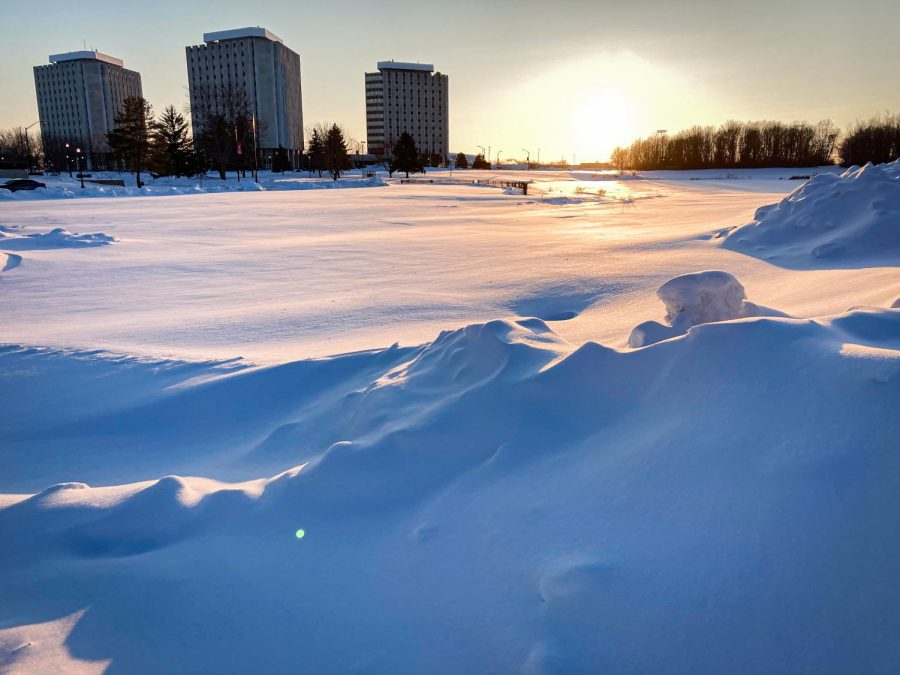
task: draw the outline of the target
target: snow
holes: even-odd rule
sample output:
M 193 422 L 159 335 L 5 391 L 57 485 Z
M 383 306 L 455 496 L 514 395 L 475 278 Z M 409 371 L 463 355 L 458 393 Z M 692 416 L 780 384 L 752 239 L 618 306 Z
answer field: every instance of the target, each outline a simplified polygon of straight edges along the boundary
M 142 175 L 143 186 L 138 189 L 134 175 L 116 172 L 95 172 L 85 179 L 83 188 L 79 179 L 65 174 L 57 175 L 48 174 L 37 179 L 47 187 L 33 190 L 11 192 L 0 188 L 0 205 L 5 201 L 41 201 L 49 199 L 65 199 L 129 197 L 167 196 L 240 192 L 273 191 L 371 187 L 379 187 L 387 184 L 379 174 L 372 178 L 363 178 L 359 169 L 345 173 L 336 181 L 324 174 L 323 178 L 303 172 L 276 173 L 267 171 L 259 171 L 259 182 L 253 181 L 251 177 L 239 178 L 232 173 L 224 180 L 219 179 L 218 174 L 193 177 L 164 177 L 154 178 L 146 174 Z M 124 186 L 95 183 L 94 181 L 115 180 L 124 181 Z
M 100 233 L 92 233 L 84 234 L 72 233 L 63 228 L 57 228 L 45 233 L 23 233 L 19 230 L 5 231 L 0 229 L 0 246 L 8 250 L 25 250 L 63 248 L 75 248 L 104 246 L 114 242 L 116 238 Z M 21 262 L 20 255 L 17 264 Z
M 538 188 L 560 194 L 550 199 L 461 184 L 386 184 L 371 190 L 292 190 L 65 200 L 15 199 L 1 203 L 0 344 L 0 557 L 0 669 L 27 672 L 697 672 L 890 672 L 900 660 L 899 546 L 891 516 L 899 511 L 900 360 L 897 258 L 807 268 L 778 264 L 723 246 L 714 233 L 748 220 L 761 204 L 778 201 L 792 184 L 770 173 L 748 180 L 603 180 L 604 196 L 574 191 L 595 181 L 558 173 Z M 116 238 L 106 245 L 7 249 L 3 242 L 43 238 L 57 229 Z M 661 299 L 667 313 L 664 338 L 627 347 L 632 327 L 660 312 Z
M 692 327 L 701 324 L 757 316 L 787 316 L 780 312 L 748 302 L 744 288 L 733 275 L 722 271 L 706 271 L 678 276 L 668 281 L 657 290 L 657 295 L 666 307 L 665 325 L 652 321 L 642 323 L 633 330 L 628 341 L 629 347 L 641 347 L 685 333 Z
M 752 222 L 727 233 L 724 244 L 732 249 L 761 257 L 776 264 L 793 266 L 854 265 L 874 263 L 895 264 L 900 256 L 900 159 L 889 164 L 852 167 L 840 175 L 825 173 L 817 175 L 779 202 L 759 208 Z

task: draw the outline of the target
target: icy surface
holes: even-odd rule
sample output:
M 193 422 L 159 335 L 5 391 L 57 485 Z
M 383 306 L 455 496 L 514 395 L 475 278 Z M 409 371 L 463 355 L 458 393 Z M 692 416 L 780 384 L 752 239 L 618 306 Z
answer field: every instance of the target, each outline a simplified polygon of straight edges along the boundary
M 900 543 L 894 533 L 900 470 L 900 309 L 888 309 L 900 295 L 895 259 L 798 271 L 723 247 L 712 236 L 790 189 L 783 177 L 764 171 L 753 179 L 593 181 L 563 173 L 529 197 L 471 185 L 391 185 L 371 189 L 270 191 L 113 199 L 14 199 L 0 204 L 1 242 L 62 229 L 117 238 L 115 245 L 32 248 L 0 252 L 0 638 L 0 671 L 21 672 L 195 673 L 200 672 L 679 672 L 706 673 L 891 672 L 900 660 Z M 662 298 L 674 334 L 646 349 L 624 349 L 631 327 L 660 312 Z M 791 313 L 773 317 L 745 297 Z
M 701 324 L 757 316 L 787 316 L 781 312 L 747 301 L 744 288 L 733 275 L 722 271 L 706 271 L 678 276 L 670 280 L 657 289 L 657 295 L 666 308 L 665 325 L 654 321 L 647 321 L 634 328 L 627 342 L 630 347 L 641 347 L 685 333 L 692 327 Z
M 900 159 L 889 164 L 852 167 L 840 175 L 825 173 L 815 176 L 781 201 L 758 209 L 753 222 L 730 231 L 724 243 L 727 247 L 764 258 L 776 264 L 795 266 L 853 266 L 876 263 L 897 265 L 900 260 Z

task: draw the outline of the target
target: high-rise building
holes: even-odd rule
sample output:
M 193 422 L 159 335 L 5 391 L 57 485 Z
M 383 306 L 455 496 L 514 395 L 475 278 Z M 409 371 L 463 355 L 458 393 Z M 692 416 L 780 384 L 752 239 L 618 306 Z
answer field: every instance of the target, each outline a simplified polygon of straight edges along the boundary
M 95 50 L 50 55 L 50 65 L 34 66 L 34 73 L 39 115 L 45 151 L 53 146 L 69 143 L 73 154 L 76 147 L 80 148 L 87 162 L 87 168 L 92 169 L 103 163 L 103 156 L 109 152 L 107 133 L 115 127 L 115 118 L 127 97 L 142 97 L 141 75 L 123 67 L 123 61 Z
M 221 113 L 226 91 L 243 90 L 246 94 L 250 114 L 256 115 L 258 128 L 258 145 L 265 159 L 280 147 L 285 148 L 294 167 L 299 167 L 303 145 L 303 127 L 300 58 L 298 54 L 285 46 L 280 38 L 264 28 L 249 27 L 203 34 L 204 44 L 186 47 L 186 56 L 194 138 L 198 138 L 202 125 L 204 108 Z
M 397 140 L 404 130 L 411 135 L 422 153 L 447 156 L 449 152 L 449 129 L 448 76 L 434 71 L 433 65 L 384 61 L 377 64 L 378 71 L 365 74 L 368 152 L 377 155 L 383 155 Z

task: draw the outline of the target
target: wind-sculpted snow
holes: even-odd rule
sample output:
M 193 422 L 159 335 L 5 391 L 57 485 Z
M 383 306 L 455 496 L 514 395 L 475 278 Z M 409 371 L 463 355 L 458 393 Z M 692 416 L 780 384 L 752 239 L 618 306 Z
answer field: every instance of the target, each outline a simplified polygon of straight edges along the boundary
M 900 265 L 900 159 L 888 164 L 853 167 L 841 174 L 823 173 L 816 175 L 780 202 L 759 208 L 752 223 L 722 233 L 726 247 L 765 259 L 775 264 L 793 267 L 857 267 L 877 264 L 895 266 Z
M 15 254 L 8 254 L 0 253 L 3 256 L 0 260 L 2 263 L 2 267 L 0 267 L 0 272 L 6 272 L 16 268 L 22 263 L 22 256 Z
M 5 229 L 0 231 L 0 249 L 13 250 L 27 250 L 94 247 L 107 245 L 117 241 L 114 237 L 101 233 L 90 233 L 84 234 L 72 233 L 64 228 L 55 228 L 47 233 L 27 233 L 19 229 L 13 230 Z
M 49 465 L 15 465 L 59 445 L 51 463 L 65 479 L 30 496 L 6 497 L 0 516 L 0 664 L 17 663 L 16 641 L 35 640 L 30 659 L 58 652 L 62 638 L 72 662 L 110 662 L 110 672 L 507 672 L 887 672 L 900 660 L 900 592 L 894 582 L 900 551 L 890 515 L 900 510 L 896 440 L 900 431 L 900 310 L 867 309 L 819 320 L 768 318 L 702 323 L 686 334 L 636 351 L 619 351 L 590 342 L 574 350 L 539 320 L 493 321 L 443 333 L 432 343 L 224 373 L 206 364 L 195 369 L 42 351 L 2 353 L 5 385 L 28 381 L 27 395 L 39 401 L 45 386 L 68 416 L 65 425 L 46 430 L 35 413 L 26 433 L 13 434 L 10 387 L 0 388 L 0 428 L 15 444 L 0 443 L 0 461 L 17 469 L 0 477 L 4 493 L 27 492 Z M 98 488 L 86 475 L 104 475 L 84 455 L 156 473 L 126 484 Z M 68 626 L 62 637 L 37 641 L 52 620 Z M 727 308 L 744 301 L 732 280 L 719 279 L 730 292 Z M 188 473 L 198 455 L 204 455 L 205 479 Z M 80 389 L 90 392 L 84 409 L 71 409 Z M 265 475 L 249 472 L 267 464 L 281 467 Z
M 666 307 L 665 324 L 649 321 L 642 323 L 633 329 L 628 341 L 630 347 L 641 347 L 683 334 L 694 326 L 707 323 L 759 316 L 788 316 L 783 313 L 748 301 L 744 288 L 732 274 L 720 271 L 706 271 L 679 276 L 669 280 L 658 289 L 657 295 Z

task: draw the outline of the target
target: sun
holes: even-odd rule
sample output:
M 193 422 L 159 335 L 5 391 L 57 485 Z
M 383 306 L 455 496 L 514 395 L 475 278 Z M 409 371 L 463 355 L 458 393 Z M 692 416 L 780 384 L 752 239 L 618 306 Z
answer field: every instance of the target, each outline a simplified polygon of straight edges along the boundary
M 629 103 L 623 94 L 614 90 L 591 91 L 583 100 L 572 107 L 571 124 L 583 160 L 606 159 L 616 145 L 628 142 L 633 133 Z

